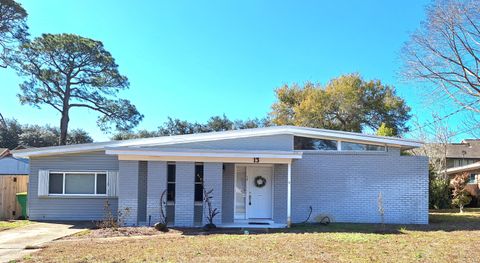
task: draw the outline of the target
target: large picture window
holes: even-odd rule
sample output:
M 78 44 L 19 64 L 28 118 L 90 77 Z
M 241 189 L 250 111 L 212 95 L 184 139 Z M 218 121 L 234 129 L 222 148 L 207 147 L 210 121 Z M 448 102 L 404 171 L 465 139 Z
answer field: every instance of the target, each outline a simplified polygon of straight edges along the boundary
M 106 172 L 51 172 L 49 175 L 49 194 L 52 195 L 106 195 L 107 181 L 107 177 Z

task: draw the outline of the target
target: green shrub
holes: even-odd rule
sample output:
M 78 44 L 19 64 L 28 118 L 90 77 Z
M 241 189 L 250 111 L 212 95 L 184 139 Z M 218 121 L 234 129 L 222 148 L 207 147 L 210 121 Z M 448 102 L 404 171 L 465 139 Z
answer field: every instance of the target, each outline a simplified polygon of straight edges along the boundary
M 432 209 L 445 209 L 450 208 L 451 201 L 450 196 L 449 182 L 445 179 L 439 177 L 433 173 L 430 173 L 429 180 L 429 207 Z

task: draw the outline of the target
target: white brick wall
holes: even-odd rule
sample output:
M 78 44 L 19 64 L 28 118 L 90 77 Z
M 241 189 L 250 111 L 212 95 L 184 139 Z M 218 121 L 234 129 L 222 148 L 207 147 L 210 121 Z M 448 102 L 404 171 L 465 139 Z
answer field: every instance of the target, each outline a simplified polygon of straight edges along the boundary
M 176 162 L 176 176 L 175 211 L 175 226 L 180 226 L 189 227 L 194 225 L 194 192 L 195 164 L 192 162 Z
M 275 223 L 279 223 L 286 224 L 287 222 L 287 194 L 286 196 L 287 190 L 287 168 L 288 168 L 286 164 L 276 164 L 274 167 L 274 178 L 273 209 L 273 219 Z
M 129 211 L 128 216 L 124 216 L 124 223 L 129 226 L 138 225 L 137 217 L 138 209 L 138 183 L 139 161 L 119 161 L 119 183 L 118 206 L 119 212 L 125 213 L 126 209 L 130 210 Z
M 204 186 L 207 192 L 213 189 L 212 196 L 213 196 L 212 201 L 212 207 L 217 208 L 220 213 L 214 217 L 214 224 L 222 224 L 222 193 L 223 163 L 204 163 Z M 206 203 L 204 204 L 204 211 L 208 211 Z M 204 215 L 203 219 L 204 225 L 207 221 Z
M 333 154 L 319 153 L 304 153 L 303 158 L 294 162 L 292 166 L 292 216 L 293 222 L 300 222 L 306 219 L 309 209 L 309 205 L 313 207 L 312 219 L 319 214 L 328 214 L 337 222 L 374 223 L 380 222 L 381 218 L 378 212 L 378 193 L 383 193 L 384 219 L 386 223 L 410 224 L 428 224 L 428 162 L 427 157 L 400 156 L 396 150 L 385 153 L 368 154 L 362 153 L 337 153 Z
M 167 176 L 167 166 L 166 162 L 160 161 L 148 161 L 147 190 L 147 221 L 149 216 L 151 217 L 151 223 L 152 225 L 159 222 L 160 216 L 160 201 L 161 195 L 166 188 Z M 166 195 L 165 200 L 166 202 Z

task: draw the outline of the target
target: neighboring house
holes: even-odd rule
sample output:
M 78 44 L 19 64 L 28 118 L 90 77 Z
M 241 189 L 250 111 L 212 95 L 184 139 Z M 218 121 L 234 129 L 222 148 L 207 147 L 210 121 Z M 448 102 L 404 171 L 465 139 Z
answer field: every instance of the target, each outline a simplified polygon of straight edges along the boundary
M 475 163 L 480 161 L 480 140 L 476 139 L 466 139 L 458 143 L 451 143 L 446 146 L 446 150 L 447 168 L 459 167 Z
M 19 158 L 13 157 L 10 150 L 8 149 L 0 149 L 0 175 L 28 175 L 29 173 L 29 160 L 24 158 Z
M 469 164 L 464 166 L 449 168 L 446 171 L 447 175 L 448 175 L 450 180 L 454 178 L 455 176 L 460 174 L 467 173 L 469 174 L 469 179 L 466 187 L 464 188 L 474 197 L 480 197 L 480 162 L 476 162 L 476 163 Z
M 379 194 L 383 195 L 384 222 L 404 224 L 428 224 L 428 158 L 421 156 L 402 156 L 401 151 L 422 146 L 420 142 L 392 137 L 385 137 L 338 131 L 288 126 L 274 127 L 185 135 L 19 150 L 13 155 L 30 158 L 29 212 L 31 220 L 100 220 L 104 215 L 104 205 L 107 200 L 114 210 L 122 211 L 122 216 L 126 225 L 142 225 L 157 222 L 160 216 L 160 198 L 163 191 L 167 193 L 167 216 L 171 224 L 177 226 L 197 226 L 205 223 L 202 186 L 208 190 L 212 189 L 212 204 L 220 213 L 213 222 L 220 226 L 227 227 L 244 226 L 281 227 L 306 220 L 312 207 L 311 221 L 318 215 L 328 215 L 336 222 L 374 223 L 383 222 L 378 210 Z
M 28 184 L 29 164 L 29 159 L 14 158 L 8 149 L 0 149 L 0 219 L 11 219 L 18 218 L 20 215 L 21 208 L 16 199 L 16 194 L 20 192 L 26 192 Z

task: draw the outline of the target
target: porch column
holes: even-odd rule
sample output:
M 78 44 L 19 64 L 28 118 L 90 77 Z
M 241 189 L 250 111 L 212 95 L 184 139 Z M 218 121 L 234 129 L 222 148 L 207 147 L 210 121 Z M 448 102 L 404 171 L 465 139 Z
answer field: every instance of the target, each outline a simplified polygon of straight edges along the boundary
M 160 221 L 160 208 L 161 207 L 160 200 L 162 193 L 166 190 L 167 174 L 167 166 L 166 162 L 162 161 L 148 161 L 148 165 L 147 186 L 147 224 L 150 216 L 151 221 L 151 225 L 152 225 Z M 165 196 L 165 202 L 166 200 L 166 194 Z
M 139 161 L 130 161 L 120 160 L 119 163 L 118 194 L 118 210 L 122 215 L 123 224 L 129 226 L 134 226 L 138 225 L 138 220 L 137 216 L 138 210 L 138 197 Z
M 217 209 L 219 213 L 214 218 L 213 223 L 217 225 L 222 224 L 222 196 L 223 188 L 222 190 L 223 182 L 223 163 L 204 163 L 204 186 L 206 191 L 209 191 L 213 189 L 211 202 L 213 209 Z M 204 213 L 208 213 L 208 207 L 204 202 L 203 207 L 204 211 L 203 220 L 204 224 L 208 223 Z
M 288 163 L 287 180 L 287 227 L 291 227 L 291 162 Z
M 175 196 L 175 213 L 174 222 L 175 226 L 190 227 L 194 225 L 194 189 L 195 167 L 195 162 L 176 162 L 176 173 Z

